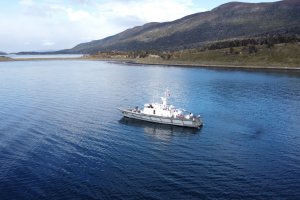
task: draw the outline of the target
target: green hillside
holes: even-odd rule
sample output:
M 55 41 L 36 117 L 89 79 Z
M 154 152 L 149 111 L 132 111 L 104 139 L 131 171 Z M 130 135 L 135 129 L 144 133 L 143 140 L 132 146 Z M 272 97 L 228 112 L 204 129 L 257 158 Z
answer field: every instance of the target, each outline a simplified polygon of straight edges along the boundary
M 60 51 L 59 53 L 91 53 L 111 51 L 127 51 L 150 50 L 156 50 L 160 51 L 188 49 L 202 46 L 213 41 L 225 40 L 239 38 L 237 39 L 259 36 L 264 36 L 276 34 L 300 35 L 300 0 L 284 0 L 282 1 L 267 3 L 244 3 L 234 2 L 225 4 L 207 12 L 197 13 L 171 22 L 159 23 L 149 23 L 142 26 L 132 28 L 113 36 L 102 39 L 80 44 L 69 50 Z

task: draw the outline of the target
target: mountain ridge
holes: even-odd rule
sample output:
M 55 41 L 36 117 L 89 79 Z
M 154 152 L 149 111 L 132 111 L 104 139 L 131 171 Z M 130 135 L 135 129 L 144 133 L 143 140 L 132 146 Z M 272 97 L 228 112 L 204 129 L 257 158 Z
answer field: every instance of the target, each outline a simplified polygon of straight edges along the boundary
M 200 46 L 213 41 L 228 40 L 238 38 L 246 38 L 260 35 L 275 34 L 279 32 L 286 34 L 300 34 L 300 1 L 296 0 L 282 0 L 284 1 L 253 3 L 231 2 L 219 6 L 209 11 L 192 14 L 176 20 L 168 22 L 152 22 L 131 28 L 112 36 L 107 37 L 103 39 L 93 41 L 79 44 L 70 49 L 59 51 L 59 53 L 82 53 L 87 54 L 110 51 L 129 51 L 152 50 L 161 51 L 185 49 Z

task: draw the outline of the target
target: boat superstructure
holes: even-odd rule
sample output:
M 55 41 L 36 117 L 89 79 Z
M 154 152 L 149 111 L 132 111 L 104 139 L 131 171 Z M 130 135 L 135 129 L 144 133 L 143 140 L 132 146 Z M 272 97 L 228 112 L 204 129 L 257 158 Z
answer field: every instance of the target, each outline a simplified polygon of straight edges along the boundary
M 144 104 L 144 108 L 140 109 L 136 107 L 132 109 L 119 109 L 122 113 L 124 117 L 126 117 L 140 120 L 158 123 L 174 125 L 188 127 L 198 128 L 202 126 L 203 124 L 202 120 L 200 116 L 201 115 L 196 116 L 190 112 L 187 111 L 183 109 L 180 109 L 168 104 L 168 100 L 170 96 L 170 94 L 168 90 L 165 93 L 164 97 L 161 97 L 162 103 L 150 103 Z

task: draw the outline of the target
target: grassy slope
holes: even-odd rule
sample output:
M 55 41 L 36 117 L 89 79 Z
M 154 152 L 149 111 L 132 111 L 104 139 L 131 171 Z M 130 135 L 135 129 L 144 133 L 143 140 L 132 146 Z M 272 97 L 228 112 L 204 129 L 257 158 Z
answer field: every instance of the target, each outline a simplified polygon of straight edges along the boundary
M 265 3 L 245 3 L 233 2 L 224 4 L 210 11 L 190 15 L 174 21 L 162 23 L 149 23 L 142 26 L 131 28 L 113 36 L 102 39 L 80 44 L 73 48 L 65 51 L 69 53 L 87 53 L 91 54 L 99 52 L 112 51 L 143 51 L 155 50 L 159 51 L 176 50 L 188 48 L 198 47 L 208 42 L 233 39 L 254 37 L 258 35 L 271 35 L 280 33 L 287 34 L 299 34 L 300 8 L 300 0 L 286 0 L 282 1 Z
M 263 67 L 265 68 L 272 67 L 284 68 L 287 67 L 300 68 L 300 44 L 279 44 L 269 49 L 265 45 L 257 46 L 258 51 L 249 55 L 248 50 L 238 47 L 234 48 L 234 53 L 229 53 L 229 49 L 210 50 L 195 52 L 191 51 L 175 52 L 172 57 L 168 60 L 164 60 L 159 58 L 151 58 L 137 59 L 136 61 L 140 63 L 145 63 L 152 64 L 150 63 L 173 64 L 202 65 L 211 65 L 234 66 Z

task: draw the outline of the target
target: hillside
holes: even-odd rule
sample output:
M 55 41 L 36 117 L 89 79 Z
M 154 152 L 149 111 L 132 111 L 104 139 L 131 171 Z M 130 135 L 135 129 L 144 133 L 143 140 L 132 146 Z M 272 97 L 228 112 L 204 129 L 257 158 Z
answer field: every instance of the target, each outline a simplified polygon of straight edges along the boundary
M 7 55 L 7 53 L 0 51 L 0 55 Z
M 151 53 L 143 51 L 137 52 L 100 52 L 96 54 L 85 56 L 84 59 L 101 60 L 109 60 L 127 62 L 133 63 L 152 64 L 174 65 L 189 66 L 206 66 L 227 67 L 250 68 L 275 69 L 300 69 L 300 43 L 281 43 L 279 44 L 275 44 L 271 46 L 265 44 L 257 45 L 241 46 L 217 49 L 191 49 L 168 52 L 161 52 Z
M 67 50 L 59 51 L 59 53 L 92 53 L 110 51 L 125 51 L 148 50 L 175 50 L 191 48 L 202 46 L 210 42 L 239 38 L 243 38 L 263 36 L 275 34 L 296 35 L 300 34 L 300 0 L 284 0 L 282 1 L 267 3 L 245 3 L 233 2 L 222 5 L 208 12 L 197 13 L 171 22 L 159 23 L 150 23 L 130 29 L 113 36 L 102 39 L 80 44 L 71 49 Z

